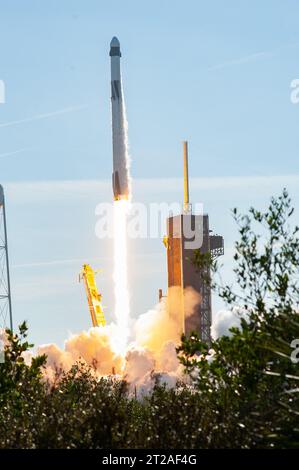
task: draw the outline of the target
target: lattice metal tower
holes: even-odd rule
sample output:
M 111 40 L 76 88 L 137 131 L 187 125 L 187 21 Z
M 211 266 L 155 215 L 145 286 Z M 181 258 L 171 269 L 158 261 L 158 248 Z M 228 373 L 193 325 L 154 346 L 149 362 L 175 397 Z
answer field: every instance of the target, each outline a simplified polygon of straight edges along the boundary
M 11 294 L 10 285 L 9 262 L 8 253 L 7 232 L 6 219 L 5 200 L 3 187 L 0 184 L 0 329 L 9 327 L 12 331 L 13 327 L 12 313 Z

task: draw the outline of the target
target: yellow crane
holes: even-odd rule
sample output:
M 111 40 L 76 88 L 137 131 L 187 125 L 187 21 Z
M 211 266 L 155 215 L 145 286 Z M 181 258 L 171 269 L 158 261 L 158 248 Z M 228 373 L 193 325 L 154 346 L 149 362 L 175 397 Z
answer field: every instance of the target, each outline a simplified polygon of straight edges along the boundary
M 88 303 L 92 321 L 93 327 L 105 326 L 106 322 L 103 310 L 101 301 L 102 297 L 98 290 L 95 280 L 95 276 L 97 272 L 92 269 L 90 265 L 84 264 L 82 269 L 79 275 L 79 281 L 84 281 L 85 287 Z

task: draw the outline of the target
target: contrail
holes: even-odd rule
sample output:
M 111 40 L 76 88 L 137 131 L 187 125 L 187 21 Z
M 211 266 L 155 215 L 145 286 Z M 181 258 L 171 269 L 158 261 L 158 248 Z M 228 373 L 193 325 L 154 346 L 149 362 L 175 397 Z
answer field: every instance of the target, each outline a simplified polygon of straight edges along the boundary
M 10 156 L 11 156 L 24 152 L 28 150 L 33 150 L 30 148 L 24 148 L 22 149 L 21 149 L 14 151 L 1 154 L 0 153 L 0 158 L 4 158 Z
M 14 268 L 31 268 L 49 266 L 63 265 L 72 264 L 82 264 L 87 260 L 85 259 L 81 259 L 76 258 L 72 259 L 69 259 L 53 260 L 37 262 L 29 263 L 17 264 L 11 266 Z M 103 260 L 104 259 L 109 259 L 102 256 L 101 260 L 98 258 L 93 258 L 89 261 L 99 262 Z
M 253 61 L 272 55 L 272 53 L 270 52 L 261 52 L 257 53 L 245 56 L 238 59 L 236 59 L 219 64 L 208 68 L 208 71 L 212 71 L 222 69 L 231 66 L 247 63 Z
M 11 121 L 4 123 L 0 124 L 0 128 L 12 126 L 20 124 L 34 121 L 48 118 L 76 111 L 87 108 L 87 105 L 80 105 L 82 106 L 78 106 L 70 107 L 59 110 L 53 112 L 36 115 L 31 117 L 19 120 Z
M 286 49 L 288 49 L 299 46 L 298 42 L 294 43 L 292 43 L 283 45 L 275 49 L 267 51 L 263 51 L 255 53 L 235 59 L 218 64 L 212 66 L 207 69 L 209 71 L 213 71 L 222 69 L 228 67 L 247 63 L 262 59 L 264 58 L 271 57 L 280 52 Z

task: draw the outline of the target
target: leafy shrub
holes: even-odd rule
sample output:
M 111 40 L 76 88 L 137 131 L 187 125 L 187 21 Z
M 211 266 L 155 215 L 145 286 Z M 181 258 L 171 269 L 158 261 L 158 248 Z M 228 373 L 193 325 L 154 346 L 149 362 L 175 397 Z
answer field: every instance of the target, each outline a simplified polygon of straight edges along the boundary
M 5 362 L 0 365 L 0 448 L 149 448 L 298 447 L 298 391 L 298 365 L 290 360 L 292 339 L 299 338 L 298 303 L 298 279 L 299 251 L 298 228 L 291 229 L 287 223 L 292 213 L 289 196 L 285 190 L 280 198 L 272 200 L 268 210 L 264 213 L 251 209 L 248 215 L 240 215 L 234 209 L 234 217 L 239 227 L 240 240 L 236 243 L 235 270 L 238 292 L 234 292 L 230 286 L 218 287 L 219 294 L 231 306 L 238 305 L 243 311 L 240 327 L 231 329 L 230 336 L 224 336 L 212 342 L 211 348 L 200 340 L 197 334 L 182 338 L 182 343 L 176 351 L 189 376 L 189 385 L 181 384 L 170 390 L 157 384 L 151 394 L 139 401 L 128 394 L 128 387 L 124 381 L 111 378 L 96 378 L 93 369 L 78 361 L 67 373 L 58 370 L 54 383 L 47 383 L 43 378 L 46 356 L 34 357 L 30 365 L 25 364 L 23 354 L 32 346 L 27 341 L 27 327 L 24 322 L 19 328 L 19 334 L 13 334 L 7 329 L 7 343 L 5 347 Z M 195 253 L 195 263 L 200 266 L 207 261 L 215 271 L 216 267 L 211 258 Z M 263 235 L 256 234 L 256 225 L 262 227 Z

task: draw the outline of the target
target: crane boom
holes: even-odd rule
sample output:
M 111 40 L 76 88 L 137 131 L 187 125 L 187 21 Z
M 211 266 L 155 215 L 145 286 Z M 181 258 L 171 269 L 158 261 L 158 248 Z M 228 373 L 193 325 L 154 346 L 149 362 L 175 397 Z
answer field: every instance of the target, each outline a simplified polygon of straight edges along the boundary
M 95 276 L 96 272 L 92 269 L 90 265 L 84 264 L 79 276 L 79 281 L 83 280 L 85 287 L 89 309 L 91 315 L 92 323 L 94 327 L 105 326 L 106 322 L 103 310 L 101 301 L 102 297 L 98 290 L 95 280 Z

